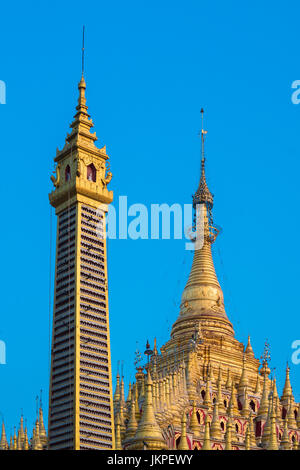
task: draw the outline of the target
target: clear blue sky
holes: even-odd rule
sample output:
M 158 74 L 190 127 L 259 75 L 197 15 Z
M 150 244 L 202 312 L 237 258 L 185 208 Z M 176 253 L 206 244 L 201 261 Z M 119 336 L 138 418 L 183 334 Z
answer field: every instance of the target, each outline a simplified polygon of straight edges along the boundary
M 7 365 L 0 365 L 0 411 L 5 418 L 9 432 L 18 419 L 22 408 L 31 429 L 35 413 L 35 397 L 43 388 L 45 406 L 47 401 L 49 372 L 49 269 L 50 211 L 48 195 L 56 148 L 62 146 L 75 109 L 81 64 L 81 44 L 82 24 L 86 25 L 86 64 L 87 98 L 100 145 L 106 144 L 114 176 L 111 185 L 116 197 L 127 194 L 129 203 L 189 203 L 198 181 L 200 108 L 206 109 L 208 183 L 215 196 L 215 221 L 224 230 L 215 245 L 215 265 L 224 291 L 227 313 L 234 325 L 237 339 L 245 342 L 249 333 L 257 358 L 261 355 L 265 338 L 271 342 L 272 366 L 276 367 L 280 392 L 283 383 L 286 360 L 291 358 L 291 342 L 299 337 L 299 270 L 300 260 L 299 235 L 300 107 L 291 103 L 291 83 L 300 77 L 299 42 L 299 2 L 167 1 L 61 2 L 53 1 L 6 2 L 2 5 L 0 38 L 1 50 L 0 78 L 7 84 L 7 105 L 0 105 L 1 139 L 1 173 L 2 229 L 0 235 L 1 285 L 0 338 L 7 344 Z M 135 241 L 116 240 L 109 243 L 109 274 L 112 359 L 115 373 L 118 359 L 123 360 L 127 383 L 133 374 L 133 360 L 137 340 L 142 351 L 147 337 L 152 342 L 155 335 L 159 346 L 168 339 L 170 327 L 178 316 L 180 299 L 193 257 L 184 248 L 184 241 L 150 240 Z M 300 369 L 299 365 L 291 367 L 291 377 L 296 399 L 300 400 Z

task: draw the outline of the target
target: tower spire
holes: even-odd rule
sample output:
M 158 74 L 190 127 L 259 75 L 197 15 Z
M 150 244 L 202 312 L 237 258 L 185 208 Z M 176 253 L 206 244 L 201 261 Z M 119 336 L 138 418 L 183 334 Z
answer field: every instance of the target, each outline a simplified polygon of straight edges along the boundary
M 172 337 L 185 337 L 189 342 L 195 328 L 200 326 L 202 332 L 208 331 L 223 335 L 234 336 L 233 327 L 226 314 L 224 304 L 224 296 L 215 271 L 211 248 L 219 232 L 217 228 L 213 226 L 213 219 L 212 215 L 213 203 L 213 196 L 207 185 L 205 171 L 205 154 L 204 149 L 205 137 L 207 132 L 203 126 L 203 108 L 201 111 L 202 120 L 201 139 L 201 173 L 199 185 L 193 197 L 193 207 L 195 212 L 196 222 L 196 235 L 194 238 L 194 257 L 190 275 L 182 295 L 179 317 L 173 326 L 172 333 Z
M 288 400 L 293 394 L 291 385 L 290 380 L 290 374 L 289 376 L 290 370 L 289 366 L 287 363 L 286 370 L 286 374 L 285 383 L 281 399 L 281 401 L 286 400 Z
M 208 412 L 205 417 L 205 423 L 204 438 L 203 445 L 201 450 L 211 450 L 210 427 L 209 417 Z
M 105 223 L 109 204 L 113 199 L 113 193 L 107 187 L 112 178 L 105 146 L 98 148 L 95 144 L 97 137 L 91 130 L 93 123 L 89 116 L 85 95 L 86 86 L 84 78 L 84 29 L 83 31 L 82 56 L 82 75 L 78 86 L 79 96 L 74 118 L 63 148 L 55 153 L 56 179 L 52 174 L 54 189 L 49 195 L 51 205 L 55 208 L 58 220 L 57 233 L 52 344 L 51 353 L 51 369 L 48 431 L 49 435 L 49 450 L 62 449 L 86 450 L 91 449 L 111 449 L 115 447 L 111 370 L 107 267 L 107 238 L 105 234 Z M 85 419 L 92 422 L 103 415 L 103 401 L 106 409 L 106 435 L 104 440 L 101 434 L 88 432 L 82 418 L 82 396 L 92 396 L 93 403 L 87 400 L 84 410 Z M 61 378 L 61 387 L 68 391 L 63 401 L 54 382 L 60 368 L 70 371 Z M 101 322 L 91 323 L 92 316 L 101 311 Z M 43 428 L 39 422 L 39 439 L 43 440 Z M 103 382 L 92 380 L 91 375 L 104 378 Z M 60 319 L 61 310 L 66 314 L 66 322 Z M 61 336 L 56 334 L 57 328 L 65 330 Z M 57 439 L 57 428 L 61 431 L 61 440 Z M 101 298 L 101 302 L 94 303 L 91 298 Z M 83 370 L 80 365 L 85 357 Z M 60 413 L 53 412 L 59 406 Z M 61 347 L 65 352 L 62 358 Z
M 148 450 L 156 450 L 165 449 L 166 445 L 160 428 L 156 420 L 154 412 L 152 394 L 152 390 L 153 384 L 150 373 L 150 369 L 148 367 L 145 395 L 145 399 L 143 405 L 143 409 L 142 416 L 140 420 L 138 425 L 136 434 L 133 440 L 133 444 L 130 446 L 130 450 L 135 450 L 142 449 L 146 446 Z
M 201 139 L 201 167 L 200 180 L 198 188 L 196 192 L 193 197 L 193 205 L 195 209 L 198 204 L 205 203 L 210 211 L 213 206 L 213 195 L 209 190 L 206 182 L 205 167 L 205 137 L 207 133 L 203 126 L 204 118 L 204 111 L 202 107 L 201 111 L 201 131 L 200 135 Z
M 181 422 L 181 434 L 179 446 L 178 445 L 178 450 L 189 450 L 189 447 L 187 439 L 186 426 L 186 415 L 184 411 L 183 414 Z
M 82 78 L 84 75 L 84 53 L 85 49 L 84 48 L 85 32 L 85 27 L 83 24 L 83 29 L 82 46 Z
M 4 420 L 2 423 L 2 429 L 0 445 L 0 449 L 3 450 L 7 450 L 8 446 L 6 435 L 5 428 Z

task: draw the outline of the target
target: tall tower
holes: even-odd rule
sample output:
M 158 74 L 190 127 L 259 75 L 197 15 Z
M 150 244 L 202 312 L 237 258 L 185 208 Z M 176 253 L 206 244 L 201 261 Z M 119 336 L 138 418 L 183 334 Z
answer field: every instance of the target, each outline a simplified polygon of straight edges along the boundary
M 56 176 L 50 176 L 55 188 L 49 195 L 50 203 L 56 209 L 57 229 L 55 282 L 49 408 L 49 450 L 74 449 L 114 449 L 114 434 L 109 325 L 107 272 L 107 258 L 105 232 L 105 221 L 108 208 L 108 204 L 112 202 L 113 192 L 106 188 L 112 177 L 105 146 L 100 149 L 95 146 L 96 135 L 89 130 L 94 126 L 87 111 L 85 93 L 86 85 L 83 74 L 78 86 L 79 96 L 76 113 L 62 150 L 58 150 L 54 160 L 56 164 Z

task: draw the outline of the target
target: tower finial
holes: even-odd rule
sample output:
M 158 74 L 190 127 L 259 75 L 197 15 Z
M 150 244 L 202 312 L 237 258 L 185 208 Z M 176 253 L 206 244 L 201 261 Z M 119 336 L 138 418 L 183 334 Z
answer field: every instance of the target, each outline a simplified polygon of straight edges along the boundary
M 210 192 L 207 186 L 205 174 L 205 153 L 204 149 L 205 137 L 207 132 L 204 128 L 204 111 L 202 107 L 201 110 L 201 155 L 201 171 L 199 187 L 193 197 L 193 204 L 195 208 L 197 204 L 206 204 L 210 211 L 213 206 L 213 196 Z M 200 132 L 199 135 L 200 137 Z
M 205 136 L 207 133 L 206 129 L 205 131 L 204 128 L 204 110 L 202 107 L 200 111 L 201 115 L 201 149 L 202 163 L 202 167 L 205 161 L 205 155 L 204 148 Z
M 84 49 L 85 51 L 84 47 L 85 31 L 85 27 L 83 24 L 83 30 L 82 45 L 82 78 L 84 75 Z

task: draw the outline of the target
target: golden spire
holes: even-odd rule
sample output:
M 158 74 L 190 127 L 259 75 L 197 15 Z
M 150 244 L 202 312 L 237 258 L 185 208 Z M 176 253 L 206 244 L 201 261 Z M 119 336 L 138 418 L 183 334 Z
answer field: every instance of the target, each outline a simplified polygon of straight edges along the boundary
M 285 383 L 281 399 L 281 401 L 288 400 L 293 394 L 291 385 L 290 380 L 290 369 L 287 363 L 286 372 L 286 376 Z
M 129 382 L 128 396 L 127 397 L 126 402 L 128 413 L 131 405 L 132 397 L 132 389 L 131 382 Z
M 142 391 L 143 383 L 145 376 L 144 372 L 143 371 L 143 367 L 139 366 L 137 368 L 137 372 L 135 376 L 136 380 L 136 384 L 138 393 L 138 399 L 140 400 L 142 396 Z
M 74 117 L 74 120 L 71 125 L 72 130 L 71 134 L 68 135 L 67 140 L 68 143 L 77 142 L 79 136 L 84 139 L 86 143 L 92 143 L 97 140 L 96 135 L 91 133 L 90 130 L 93 126 L 92 120 L 88 119 L 91 118 L 87 112 L 86 97 L 85 98 L 86 83 L 84 77 L 82 76 L 78 86 L 79 93 L 78 104 L 76 107 L 77 112 Z
M 191 335 L 195 327 L 200 324 L 201 331 L 211 331 L 219 335 L 234 335 L 233 327 L 226 314 L 225 310 L 223 293 L 216 275 L 215 269 L 212 256 L 211 247 L 219 231 L 212 224 L 212 219 L 213 197 L 207 186 L 205 172 L 204 141 L 206 133 L 202 125 L 201 137 L 202 145 L 201 174 L 199 186 L 193 197 L 193 206 L 196 213 L 196 237 L 193 263 L 190 274 L 182 295 L 180 309 L 180 314 L 173 326 L 171 336 L 174 337 L 180 337 L 181 341 L 190 341 Z M 203 110 L 201 110 L 202 116 L 203 119 Z
M 153 407 L 152 396 L 152 386 L 153 386 L 149 368 L 148 367 L 146 386 L 145 394 L 145 398 L 142 409 L 142 415 L 138 425 L 137 431 L 133 443 L 130 447 L 131 450 L 142 449 L 146 446 L 148 450 L 155 450 L 166 449 L 166 444 L 163 438 L 161 430 L 156 420 Z
M 268 407 L 267 418 L 264 427 L 262 437 L 262 443 L 265 448 L 268 444 L 269 439 L 270 435 L 271 423 L 271 395 L 269 395 L 268 402 Z
M 290 439 L 289 441 L 288 423 L 286 418 L 284 421 L 284 430 L 281 441 L 280 446 L 280 450 L 290 450 L 291 446 Z
M 239 383 L 238 388 L 239 393 L 243 393 L 244 392 L 244 388 L 248 386 L 248 381 L 247 374 L 245 366 L 245 355 L 243 358 L 243 365 L 242 372 Z
M 21 441 L 21 443 L 23 443 L 24 437 L 24 422 L 23 415 L 21 415 L 20 422 L 19 432 Z
M 216 400 L 213 411 L 213 415 L 211 425 L 211 437 L 214 439 L 219 440 L 222 438 L 221 429 L 219 418 L 219 409 L 217 401 Z
M 276 419 L 281 419 L 280 405 L 279 407 L 280 402 L 277 389 L 276 380 L 275 375 L 272 382 L 272 390 L 274 399 L 274 403 L 275 409 Z
M 225 412 L 224 402 L 223 400 L 222 393 L 222 389 L 221 370 L 221 365 L 219 368 L 219 372 L 217 388 L 217 400 L 219 408 L 219 413 L 221 414 Z
M 155 356 L 158 354 L 157 347 L 157 341 L 155 336 L 154 340 L 153 353 L 154 357 Z
M 138 400 L 138 387 L 136 382 L 133 387 L 133 393 L 135 401 L 135 408 L 136 420 L 139 421 L 140 417 L 140 412 Z
M 232 420 L 230 416 L 227 422 L 226 430 L 225 435 L 225 450 L 232 450 Z
M 17 450 L 17 439 L 16 432 L 16 428 L 14 427 L 13 443 L 13 450 Z
M 244 417 L 248 416 L 249 411 L 248 394 L 248 389 L 247 384 L 244 388 L 243 397 L 243 405 L 241 413 Z
M 39 421 L 37 418 L 34 431 L 33 445 L 32 446 L 33 450 L 42 450 L 43 448 L 40 438 L 39 425 Z
M 39 424 L 39 432 L 40 440 L 42 445 L 46 445 L 47 443 L 47 437 L 46 430 L 44 424 L 43 414 L 42 403 L 42 399 L 40 395 L 40 399 L 39 416 L 39 420 L 38 418 Z
M 25 425 L 24 441 L 23 446 L 23 450 L 27 450 L 29 449 L 28 436 L 27 432 L 27 428 Z
M 249 450 L 251 449 L 251 445 L 250 434 L 249 426 L 248 426 L 246 431 L 245 442 L 245 450 Z
M 7 450 L 8 446 L 6 435 L 5 428 L 4 420 L 2 423 L 2 429 L 0 445 L 0 449 L 3 450 Z
M 189 427 L 191 432 L 193 432 L 194 436 L 198 436 L 200 433 L 200 425 L 198 421 L 196 410 L 196 404 L 194 400 L 193 402 L 193 408 L 190 421 Z
M 211 450 L 211 446 L 210 431 L 210 427 L 209 418 L 208 414 L 206 414 L 205 421 L 205 427 L 203 445 L 201 449 L 202 450 Z
M 135 436 L 138 425 L 136 418 L 135 411 L 135 402 L 133 397 L 132 400 L 131 407 L 130 411 L 129 420 L 127 424 L 126 433 L 126 439 L 124 440 L 124 444 L 128 442 L 130 440 Z
M 217 382 L 219 383 L 217 384 L 221 384 L 222 382 L 222 377 L 221 364 L 219 364 L 219 369 Z
M 208 376 L 206 383 L 206 389 L 204 399 L 203 405 L 207 407 L 210 409 L 212 405 L 210 391 L 210 379 Z
M 232 382 L 231 377 L 231 373 L 230 368 L 228 368 L 227 373 L 227 378 L 226 382 L 225 387 L 227 390 L 231 389 Z
M 120 389 L 121 391 L 121 400 L 124 405 L 125 402 L 124 386 L 124 377 L 122 376 Z
M 22 450 L 22 443 L 20 430 L 18 431 L 17 440 L 17 450 Z
M 263 389 L 261 398 L 260 403 L 260 407 L 259 407 L 257 415 L 260 416 L 266 416 L 268 413 L 268 399 L 267 382 L 267 375 L 265 374 L 264 373 Z
M 274 398 L 278 398 L 278 394 L 276 382 L 276 378 L 275 375 L 272 382 L 272 386 L 273 396 Z
M 120 421 L 120 417 L 118 412 L 116 417 L 115 424 L 115 449 L 118 450 L 122 450 L 121 436 Z
M 254 429 L 253 424 L 252 411 L 250 411 L 248 420 L 248 424 L 250 436 L 250 443 L 252 447 L 254 447 L 256 446 L 256 442 Z
M 276 418 L 274 406 L 273 395 L 272 397 L 271 411 L 270 422 L 270 436 L 268 444 L 268 450 L 278 450 L 277 434 L 276 429 Z
M 254 357 L 254 353 L 251 345 L 250 339 L 250 335 L 248 335 L 248 341 L 247 346 L 245 352 L 245 353 Z
M 113 402 L 115 411 L 117 411 L 117 410 L 119 406 L 121 396 L 120 387 L 120 377 L 119 372 L 117 372 L 116 379 L 116 386 L 113 398 Z
M 234 383 L 232 381 L 231 386 L 231 394 L 228 409 L 228 413 L 229 415 L 233 415 L 237 414 L 238 410 L 237 411 L 235 391 Z
M 145 385 L 146 377 L 143 373 L 143 377 L 141 379 L 140 395 L 139 399 L 140 398 L 143 399 L 145 395 Z
M 120 427 L 121 433 L 121 438 L 123 442 L 123 440 L 125 435 L 126 429 L 125 423 L 124 410 L 124 406 L 121 402 L 119 408 Z
M 288 401 L 288 408 L 287 412 L 286 417 L 288 421 L 289 427 L 296 428 L 297 428 L 297 425 L 293 408 L 293 401 L 291 396 Z
M 186 415 L 184 411 L 183 414 L 181 422 L 181 433 L 180 442 L 178 448 L 178 450 L 189 450 L 189 446 L 187 441 L 186 422 Z

